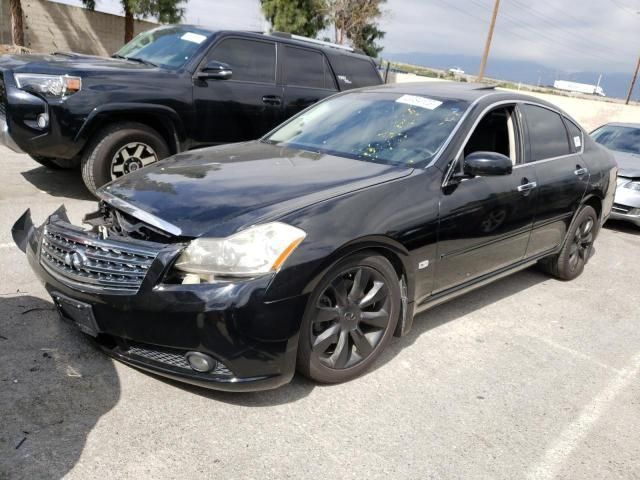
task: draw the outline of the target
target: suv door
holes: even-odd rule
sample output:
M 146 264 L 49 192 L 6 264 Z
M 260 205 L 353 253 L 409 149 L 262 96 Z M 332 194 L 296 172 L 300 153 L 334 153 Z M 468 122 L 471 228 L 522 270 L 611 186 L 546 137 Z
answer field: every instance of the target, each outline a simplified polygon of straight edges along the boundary
M 194 77 L 194 88 L 193 92 L 195 112 L 193 129 L 196 142 L 200 144 L 212 144 L 242 141 L 258 138 L 283 121 L 283 88 L 276 83 L 276 42 L 233 37 L 225 37 L 211 48 L 198 68 L 203 68 L 208 62 L 215 61 L 228 64 L 232 70 L 232 78 L 227 80 L 217 79 L 200 80 Z
M 487 113 L 475 127 L 457 158 L 452 171 L 462 173 L 463 157 L 477 151 L 490 151 L 504 154 L 510 157 L 514 165 L 512 173 L 508 175 L 477 177 L 456 180 L 451 173 L 444 184 L 440 201 L 440 220 L 438 238 L 438 263 L 434 283 L 434 295 L 519 262 L 525 255 L 534 215 L 537 193 L 535 168 L 522 162 L 524 155 L 520 115 L 514 105 L 499 106 Z
M 563 241 L 569 225 L 582 199 L 588 185 L 590 175 L 581 154 L 583 140 L 579 129 L 580 137 L 576 139 L 576 135 L 569 136 L 564 120 L 558 112 L 544 106 L 526 103 L 520 106 L 527 126 L 528 140 L 527 163 L 535 166 L 538 183 L 539 196 L 531 238 L 527 251 L 527 256 L 533 256 L 554 249 Z
M 336 92 L 337 88 L 333 73 L 324 54 L 317 50 L 283 45 L 284 57 L 284 81 L 285 85 L 284 106 L 284 112 L 286 119 L 322 99 Z

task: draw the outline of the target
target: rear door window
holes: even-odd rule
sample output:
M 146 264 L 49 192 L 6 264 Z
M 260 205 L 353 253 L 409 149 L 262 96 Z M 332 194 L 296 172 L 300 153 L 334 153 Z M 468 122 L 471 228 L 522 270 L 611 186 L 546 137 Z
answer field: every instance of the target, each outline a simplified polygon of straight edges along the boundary
M 522 108 L 526 119 L 529 133 L 531 155 L 529 161 L 536 161 L 571 154 L 573 151 L 570 146 L 566 128 L 560 114 L 546 108 L 528 104 L 524 104 Z
M 207 57 L 207 62 L 212 61 L 216 61 L 228 64 L 232 70 L 232 80 L 266 83 L 275 83 L 276 61 L 276 47 L 274 42 L 266 42 L 235 38 L 229 38 L 224 40 L 213 48 Z
M 287 85 L 314 88 L 335 90 L 336 88 L 331 70 L 323 54 L 316 51 L 300 48 L 286 46 L 285 81 Z
M 367 59 L 349 55 L 336 55 L 331 57 L 331 61 L 341 90 L 345 90 L 349 89 L 381 84 L 382 80 L 373 62 Z

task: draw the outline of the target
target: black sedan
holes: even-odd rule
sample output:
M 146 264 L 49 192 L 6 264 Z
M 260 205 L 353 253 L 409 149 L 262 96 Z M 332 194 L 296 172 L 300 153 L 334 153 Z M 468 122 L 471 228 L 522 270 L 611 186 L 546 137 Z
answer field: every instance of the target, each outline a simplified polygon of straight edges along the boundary
M 486 283 L 538 263 L 559 279 L 571 280 L 584 270 L 600 227 L 609 215 L 616 186 L 616 165 L 610 153 L 595 143 L 569 116 L 544 101 L 479 85 L 425 83 L 381 86 L 339 94 L 308 109 L 259 140 L 179 154 L 103 187 L 98 211 L 86 216 L 87 229 L 70 225 L 63 208 L 53 214 L 41 227 L 34 227 L 28 211 L 14 224 L 13 237 L 50 293 L 61 315 L 95 338 L 108 354 L 133 366 L 187 382 L 224 390 L 256 390 L 276 387 L 290 381 L 296 369 L 318 382 L 339 382 L 353 378 L 369 368 L 393 336 L 409 332 L 415 314 Z

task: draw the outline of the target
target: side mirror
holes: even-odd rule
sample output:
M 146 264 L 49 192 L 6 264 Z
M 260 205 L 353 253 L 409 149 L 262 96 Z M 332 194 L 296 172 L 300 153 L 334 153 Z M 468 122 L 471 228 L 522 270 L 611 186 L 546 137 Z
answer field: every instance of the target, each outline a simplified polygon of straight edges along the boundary
M 469 154 L 464 160 L 464 174 L 470 176 L 487 176 L 508 175 L 512 173 L 513 165 L 510 158 L 500 153 L 485 151 L 479 151 Z
M 204 67 L 203 69 L 196 74 L 196 78 L 203 80 L 211 79 L 226 80 L 232 78 L 232 71 L 231 67 L 227 64 L 221 62 L 213 61 L 209 61 Z

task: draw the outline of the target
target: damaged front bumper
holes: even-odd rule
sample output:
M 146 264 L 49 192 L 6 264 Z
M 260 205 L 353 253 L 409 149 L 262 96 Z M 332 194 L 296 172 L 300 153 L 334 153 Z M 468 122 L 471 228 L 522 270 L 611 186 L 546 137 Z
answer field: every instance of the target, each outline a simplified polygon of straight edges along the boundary
M 47 289 L 62 317 L 74 323 L 84 332 L 94 337 L 102 349 L 113 357 L 132 366 L 170 378 L 214 389 L 233 391 L 247 391 L 274 388 L 289 382 L 294 375 L 298 334 L 307 296 L 297 296 L 278 301 L 266 300 L 265 295 L 273 276 L 268 276 L 239 281 L 189 285 L 167 281 L 173 262 L 184 246 L 182 242 L 162 244 L 137 240 L 105 239 L 96 233 L 75 227 L 70 223 L 62 206 L 40 228 L 33 225 L 29 210 L 16 222 L 12 230 L 14 241 L 26 254 L 31 267 Z M 205 372 L 195 370 L 186 359 L 194 352 L 214 360 L 212 368 Z

